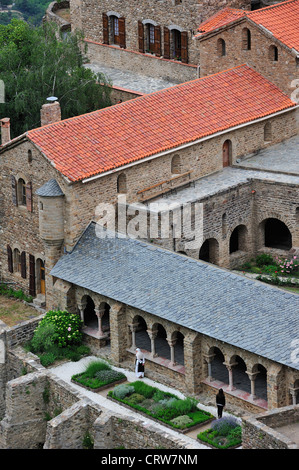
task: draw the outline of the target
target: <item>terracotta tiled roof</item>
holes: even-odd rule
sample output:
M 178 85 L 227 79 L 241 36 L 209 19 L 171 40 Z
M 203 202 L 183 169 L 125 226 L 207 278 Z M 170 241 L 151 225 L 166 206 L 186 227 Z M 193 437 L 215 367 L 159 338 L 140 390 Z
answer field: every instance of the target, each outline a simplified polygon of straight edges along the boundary
M 228 24 L 242 17 L 247 17 L 258 25 L 262 26 L 271 32 L 274 36 L 276 38 L 291 49 L 293 48 L 299 51 L 299 0 L 291 0 L 253 11 L 249 11 L 227 8 L 221 10 L 212 17 L 200 25 L 198 29 L 199 33 L 196 37 L 200 37 L 212 31 Z
M 122 166 L 216 133 L 297 105 L 290 98 L 256 71 L 244 64 L 235 68 L 185 83 L 94 112 L 58 122 L 28 132 L 28 138 L 38 147 L 60 172 L 72 181 L 81 180 Z

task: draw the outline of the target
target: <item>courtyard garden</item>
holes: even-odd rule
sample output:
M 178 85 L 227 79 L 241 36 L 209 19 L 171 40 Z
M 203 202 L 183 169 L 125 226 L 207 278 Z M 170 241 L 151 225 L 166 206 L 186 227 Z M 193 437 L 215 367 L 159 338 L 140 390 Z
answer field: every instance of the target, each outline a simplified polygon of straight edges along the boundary
M 57 311 L 48 311 L 38 325 L 31 340 L 25 345 L 25 349 L 35 354 L 40 358 L 41 364 L 45 367 L 51 365 L 58 360 L 67 359 L 73 361 L 77 361 L 82 357 L 90 354 L 90 349 L 82 344 L 83 335 L 81 330 L 82 328 L 82 321 L 78 315 L 59 310 Z
M 182 432 L 189 431 L 193 428 L 205 424 L 214 419 L 213 415 L 203 410 L 199 409 L 197 400 L 189 397 L 182 399 L 177 396 L 149 385 L 142 381 L 138 381 L 128 384 L 121 384 L 116 386 L 108 392 L 107 397 L 156 420 Z
M 80 385 L 84 387 L 95 392 L 102 390 L 113 384 L 123 382 L 127 380 L 126 375 L 121 372 L 116 371 L 112 369 L 110 365 L 103 361 L 98 360 L 94 360 L 87 365 L 85 371 L 79 373 L 72 376 L 72 382 Z
M 240 446 L 242 442 L 242 428 L 236 418 L 232 417 L 224 417 L 217 420 L 212 421 L 210 428 L 198 434 L 197 437 L 198 440 L 205 443 L 214 448 L 222 449 L 235 448 Z
M 295 293 L 299 293 L 299 261 L 296 256 L 291 257 L 291 258 L 275 257 L 269 254 L 263 253 L 245 263 L 237 270 L 247 273 L 251 273 L 256 275 L 256 279 L 276 286 L 285 288 Z

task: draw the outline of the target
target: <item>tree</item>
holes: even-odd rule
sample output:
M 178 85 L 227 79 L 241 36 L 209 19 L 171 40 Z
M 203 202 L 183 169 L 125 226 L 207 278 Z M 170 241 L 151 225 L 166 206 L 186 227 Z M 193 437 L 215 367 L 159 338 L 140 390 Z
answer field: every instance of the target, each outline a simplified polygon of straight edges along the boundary
M 5 89 L 5 103 L 0 105 L 1 117 L 11 117 L 11 136 L 15 137 L 30 129 L 40 127 L 40 110 L 47 97 L 52 96 L 58 97 L 62 111 L 62 119 L 90 112 L 110 105 L 110 97 L 111 85 L 103 74 L 96 74 L 83 65 L 84 57 L 82 50 L 82 37 L 77 33 L 69 33 L 65 36 L 60 35 L 54 24 L 47 23 L 42 27 L 33 27 L 22 21 L 14 19 L 8 26 L 0 25 L 0 79 L 4 81 Z

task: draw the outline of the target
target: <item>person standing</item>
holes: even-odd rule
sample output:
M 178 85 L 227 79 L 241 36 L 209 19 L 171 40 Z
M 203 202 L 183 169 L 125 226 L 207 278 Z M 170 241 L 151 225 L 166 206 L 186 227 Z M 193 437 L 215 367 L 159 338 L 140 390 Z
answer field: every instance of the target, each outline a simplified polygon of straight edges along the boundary
M 136 377 L 141 378 L 145 377 L 144 376 L 144 369 L 145 359 L 144 355 L 138 347 L 136 350 L 136 358 L 135 369 Z
M 222 418 L 223 410 L 225 406 L 225 397 L 222 387 L 217 394 L 216 397 L 216 402 L 218 415 L 218 419 Z

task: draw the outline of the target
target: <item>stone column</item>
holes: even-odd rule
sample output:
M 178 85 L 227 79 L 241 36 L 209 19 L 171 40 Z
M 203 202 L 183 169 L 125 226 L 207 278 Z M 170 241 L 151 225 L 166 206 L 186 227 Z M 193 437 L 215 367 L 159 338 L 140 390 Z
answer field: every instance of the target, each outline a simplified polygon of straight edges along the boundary
M 170 351 L 170 357 L 171 355 L 170 364 L 171 366 L 175 366 L 176 364 L 174 356 L 174 347 L 176 343 L 176 340 L 168 340 L 167 338 L 168 345 L 169 343 Z
M 100 337 L 106 336 L 105 335 L 102 329 L 102 318 L 105 312 L 105 309 L 98 307 L 95 306 L 95 313 L 98 319 L 98 332 Z
M 212 382 L 214 380 L 212 376 L 212 369 L 211 365 L 213 360 L 215 356 L 215 354 L 204 354 L 203 356 L 206 362 L 207 362 L 208 368 L 208 378 L 207 376 L 208 381 Z
M 138 321 L 137 323 L 133 323 L 129 324 L 130 330 L 131 331 L 132 339 L 131 347 L 135 352 L 136 348 L 136 331 L 139 324 Z
M 249 377 L 251 385 L 251 391 L 250 398 L 254 400 L 256 398 L 255 391 L 255 382 L 256 376 L 257 376 L 259 372 L 252 373 L 247 371 L 246 372 Z
M 86 307 L 87 303 L 86 301 L 81 301 L 78 305 L 78 307 L 80 314 L 81 319 L 83 323 L 83 327 L 84 325 L 84 311 Z
M 231 364 L 224 363 L 226 366 L 228 370 L 229 376 L 229 381 L 228 390 L 231 391 L 235 390 L 236 389 L 233 385 L 233 370 L 232 372 L 233 366 L 237 365 L 237 363 L 229 363 Z
M 156 352 L 155 351 L 155 339 L 157 335 L 157 330 L 154 330 L 148 329 L 147 332 L 150 338 L 151 342 L 151 351 L 150 356 L 153 358 L 157 356 Z
M 289 390 L 292 397 L 292 404 L 295 405 L 296 405 L 297 394 L 299 389 L 297 388 L 293 388 L 291 386 Z

